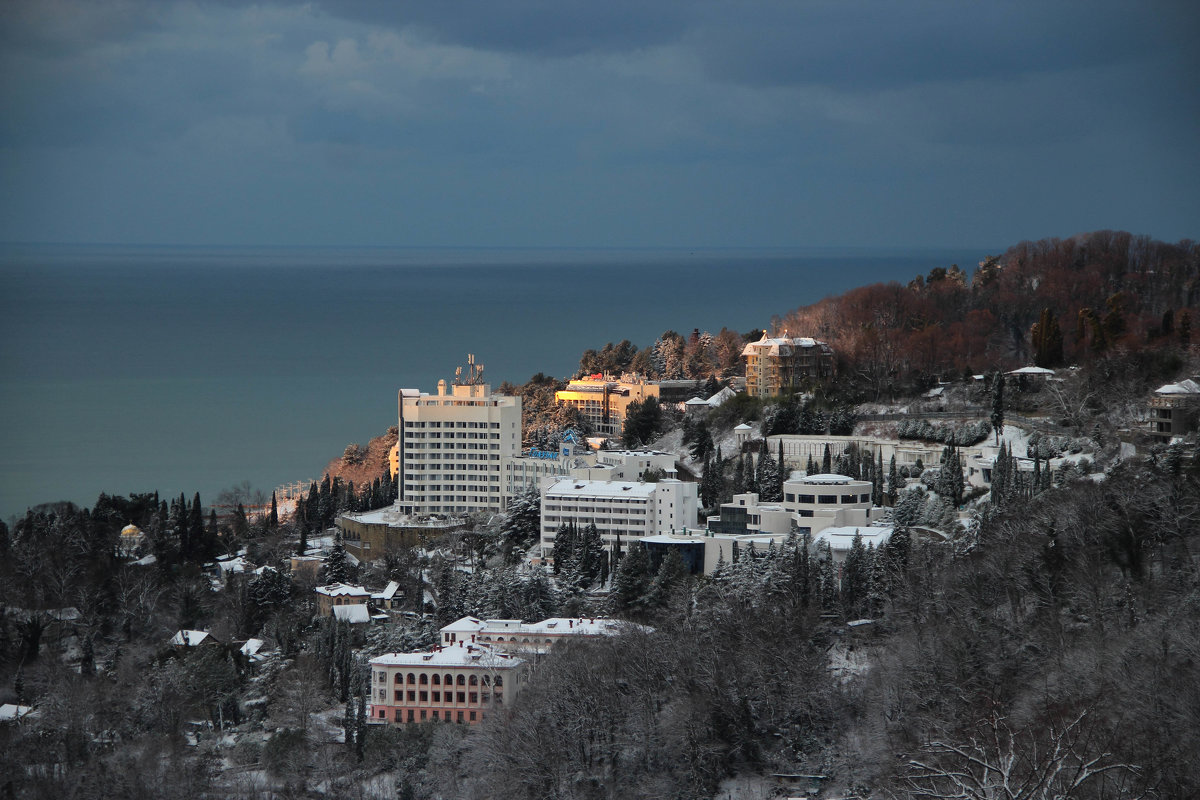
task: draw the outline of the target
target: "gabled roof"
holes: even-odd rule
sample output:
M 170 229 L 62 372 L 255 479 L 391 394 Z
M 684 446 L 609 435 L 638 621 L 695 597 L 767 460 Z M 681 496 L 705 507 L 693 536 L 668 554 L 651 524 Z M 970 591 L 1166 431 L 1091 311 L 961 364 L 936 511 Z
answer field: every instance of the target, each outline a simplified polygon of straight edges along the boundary
M 399 583 L 396 581 L 390 581 L 386 587 L 382 592 L 372 594 L 372 599 L 385 600 L 390 600 L 395 596 L 399 588 Z
M 177 632 L 170 640 L 170 644 L 174 646 L 190 647 L 194 647 L 204 643 L 216 643 L 216 639 L 212 637 L 210 633 L 206 631 L 184 629 Z
M 481 619 L 469 616 L 465 616 L 441 628 L 441 632 L 470 633 L 477 632 L 487 626 L 486 623 Z
M 1012 375 L 1024 375 L 1047 376 L 1054 375 L 1055 371 L 1050 369 L 1033 366 L 1028 366 L 1010 371 L 1005 374 Z

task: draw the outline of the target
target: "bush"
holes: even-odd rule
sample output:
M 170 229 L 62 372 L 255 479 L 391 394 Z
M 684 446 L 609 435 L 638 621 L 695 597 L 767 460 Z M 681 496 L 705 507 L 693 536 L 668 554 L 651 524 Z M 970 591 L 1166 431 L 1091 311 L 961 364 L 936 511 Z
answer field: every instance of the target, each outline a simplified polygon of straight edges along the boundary
M 305 732 L 299 729 L 287 728 L 274 734 L 262 748 L 262 762 L 265 769 L 274 776 L 294 775 L 302 771 L 309 760 L 308 743 Z
M 983 441 L 992 433 L 992 427 L 987 420 L 956 425 L 935 425 L 927 420 L 904 420 L 897 425 L 897 438 L 937 442 L 960 447 L 971 446 Z

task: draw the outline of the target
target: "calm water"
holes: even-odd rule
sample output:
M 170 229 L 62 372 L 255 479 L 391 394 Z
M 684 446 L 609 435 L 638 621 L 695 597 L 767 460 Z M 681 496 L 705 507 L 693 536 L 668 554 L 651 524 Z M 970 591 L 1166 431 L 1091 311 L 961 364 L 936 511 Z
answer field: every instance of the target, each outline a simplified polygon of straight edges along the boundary
M 473 352 L 491 383 L 523 382 L 538 371 L 568 377 L 584 349 L 627 338 L 642 348 L 664 331 L 748 329 L 768 325 L 771 317 L 853 286 L 884 280 L 903 280 L 936 266 L 973 266 L 989 251 L 856 252 L 838 251 L 486 250 L 62 247 L 3 245 L 0 252 L 0 514 L 5 520 L 36 503 L 65 499 L 90 506 L 100 491 L 123 494 L 157 489 L 165 495 L 200 491 L 203 500 L 244 479 L 267 492 L 283 482 L 312 478 L 350 442 L 364 442 L 396 422 L 396 389 L 405 386 L 431 391 Z

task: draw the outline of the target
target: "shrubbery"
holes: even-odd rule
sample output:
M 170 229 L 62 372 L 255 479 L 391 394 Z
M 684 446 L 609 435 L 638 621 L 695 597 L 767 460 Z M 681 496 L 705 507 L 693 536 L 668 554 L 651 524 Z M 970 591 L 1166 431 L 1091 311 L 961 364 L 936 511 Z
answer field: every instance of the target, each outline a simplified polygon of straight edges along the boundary
M 986 439 L 993 432 L 989 422 L 984 420 L 956 425 L 935 425 L 927 420 L 906 420 L 899 423 L 897 429 L 898 438 L 915 440 L 934 441 L 944 444 L 962 447 L 975 445 Z

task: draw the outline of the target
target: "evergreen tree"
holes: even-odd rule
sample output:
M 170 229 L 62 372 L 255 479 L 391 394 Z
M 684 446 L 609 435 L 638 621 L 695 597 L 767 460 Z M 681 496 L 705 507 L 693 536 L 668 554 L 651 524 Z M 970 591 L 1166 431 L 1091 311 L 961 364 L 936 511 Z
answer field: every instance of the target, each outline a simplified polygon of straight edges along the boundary
M 732 494 L 736 495 L 745 493 L 747 488 L 745 456 L 744 451 L 741 451 L 735 463 L 731 485 Z
M 1004 397 L 1005 379 L 1003 372 L 996 371 L 993 377 L 992 386 L 992 407 L 990 420 L 996 435 L 996 443 L 999 444 L 999 435 L 1003 433 L 1005 413 L 1005 401 Z
M 856 530 L 851 547 L 842 566 L 841 589 L 842 612 L 849 616 L 857 616 L 866 597 L 870 565 L 867 561 L 867 555 L 860 533 Z
M 695 441 L 692 447 L 691 452 L 695 459 L 701 461 L 705 460 L 713 454 L 715 450 L 714 442 L 708 427 L 704 420 L 700 420 L 696 425 Z
M 203 511 L 198 491 L 194 496 L 192 503 L 188 509 L 187 525 L 188 531 L 187 537 L 193 549 L 191 553 L 184 555 L 202 561 L 208 561 L 215 555 L 216 547 L 216 541 L 208 542 L 205 533 Z
M 1038 322 L 1034 324 L 1031 333 L 1031 338 L 1034 351 L 1034 362 L 1036 366 L 1047 368 L 1061 365 L 1063 361 L 1063 337 L 1057 318 L 1049 308 L 1043 308 Z
M 825 443 L 824 452 L 822 462 L 822 471 L 825 475 L 832 471 L 832 456 L 829 444 Z
M 778 443 L 777 465 L 776 467 L 778 479 L 775 493 L 777 497 L 778 501 L 782 502 L 784 495 L 784 483 L 790 476 L 790 471 L 787 467 L 784 455 L 783 441 L 781 438 Z
M 335 583 L 348 583 L 355 577 L 339 531 L 335 537 L 335 543 L 326 560 L 323 572 L 323 579 L 326 584 Z
M 672 547 L 667 552 L 658 571 L 647 592 L 647 605 L 651 608 L 659 608 L 665 606 L 676 589 L 684 584 L 689 579 L 689 573 L 677 549 Z
M 271 498 L 271 506 L 268 521 L 269 527 L 273 530 L 277 528 L 279 523 L 277 499 L 275 490 L 274 492 L 273 490 Z
M 900 481 L 897 468 L 895 455 L 893 454 L 890 459 L 889 465 L 887 498 L 890 505 L 894 506 L 898 497 L 899 491 Z
M 531 488 L 513 498 L 509 506 L 507 515 L 500 529 L 501 548 L 505 563 L 513 563 L 517 553 L 536 543 L 540 529 L 541 499 L 540 492 L 535 488 Z
M 615 615 L 628 614 L 636 614 L 644 610 L 644 601 L 653 577 L 649 555 L 644 544 L 636 542 L 629 546 L 628 552 L 620 561 L 614 576 L 608 600 L 611 610 Z
M 555 575 L 563 574 L 565 570 L 569 570 L 575 564 L 576 530 L 573 522 L 560 525 L 555 537 L 552 547 L 551 557 L 553 561 L 553 570 Z

